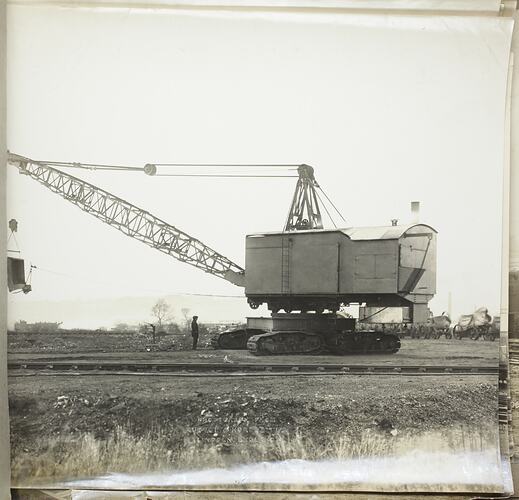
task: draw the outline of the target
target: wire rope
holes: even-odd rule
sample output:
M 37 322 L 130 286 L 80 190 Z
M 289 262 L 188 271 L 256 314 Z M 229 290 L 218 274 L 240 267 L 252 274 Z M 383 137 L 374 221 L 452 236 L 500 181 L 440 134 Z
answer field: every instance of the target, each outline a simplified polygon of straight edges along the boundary
M 320 186 L 318 188 L 323 194 L 344 222 L 346 222 L 345 218 L 342 215 L 335 205 L 331 200 Z
M 154 163 L 155 166 L 174 167 L 256 167 L 279 168 L 286 168 L 295 169 L 300 166 L 297 164 L 258 164 L 238 163 L 234 164 L 230 163 Z
M 324 208 L 327 214 L 335 228 L 337 229 L 337 225 L 335 224 L 334 220 L 329 212 L 327 207 L 325 203 L 322 200 L 317 191 L 314 192 Z
M 252 175 L 230 174 L 155 174 L 154 177 L 201 177 L 224 178 L 297 178 L 297 175 Z
M 299 164 L 279 164 L 237 163 L 236 164 L 228 163 L 154 163 L 154 167 L 218 167 L 237 168 L 235 167 L 270 168 L 296 170 Z M 117 171 L 132 172 L 144 172 L 144 167 L 102 164 L 93 163 L 41 161 L 36 162 L 52 166 L 64 168 L 74 168 L 88 170 Z M 167 174 L 161 173 L 153 176 L 158 177 L 186 177 L 241 178 L 297 178 L 299 175 L 267 174 L 218 174 L 214 173 L 202 174 Z

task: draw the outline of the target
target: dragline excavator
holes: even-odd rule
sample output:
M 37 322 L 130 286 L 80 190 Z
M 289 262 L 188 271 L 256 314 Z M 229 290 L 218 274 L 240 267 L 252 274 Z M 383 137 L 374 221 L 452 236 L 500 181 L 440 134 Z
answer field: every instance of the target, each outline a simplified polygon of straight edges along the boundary
M 265 303 L 271 312 L 271 318 L 249 318 L 247 329 L 221 333 L 214 344 L 221 348 L 247 348 L 254 354 L 308 353 L 325 351 L 342 354 L 356 352 L 397 352 L 401 343 L 397 336 L 383 332 L 355 330 L 355 319 L 340 315 L 340 307 L 351 304 L 363 304 L 374 307 L 405 307 L 409 311 L 408 320 L 416 323 L 425 322 L 428 317 L 428 302 L 436 292 L 436 231 L 428 225 L 420 224 L 324 229 L 322 220 L 321 205 L 331 217 L 328 206 L 340 213 L 316 181 L 313 168 L 308 165 L 281 165 L 292 170 L 298 180 L 283 231 L 246 235 L 245 269 L 195 238 L 140 208 L 63 170 L 67 168 L 116 171 L 139 170 L 149 176 L 158 176 L 163 167 L 196 166 L 224 167 L 230 165 L 214 164 L 148 164 L 143 167 L 40 161 L 9 153 L 8 163 L 83 210 L 125 234 L 177 259 L 243 288 L 249 304 L 253 310 Z M 226 177 L 253 177 L 249 175 L 222 175 Z

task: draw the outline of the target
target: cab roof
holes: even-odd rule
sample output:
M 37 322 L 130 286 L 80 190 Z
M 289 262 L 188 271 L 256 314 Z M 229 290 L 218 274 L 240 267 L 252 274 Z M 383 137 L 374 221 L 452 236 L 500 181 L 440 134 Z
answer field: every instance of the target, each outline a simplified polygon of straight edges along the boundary
M 257 237 L 273 235 L 291 234 L 324 233 L 335 233 L 340 232 L 347 236 L 350 240 L 364 240 L 399 239 L 409 231 L 414 228 L 424 228 L 430 232 L 437 233 L 435 229 L 428 225 L 424 224 L 409 224 L 411 225 L 382 226 L 360 227 L 355 227 L 332 229 L 315 229 L 284 232 L 274 232 L 256 233 L 248 235 L 247 237 Z

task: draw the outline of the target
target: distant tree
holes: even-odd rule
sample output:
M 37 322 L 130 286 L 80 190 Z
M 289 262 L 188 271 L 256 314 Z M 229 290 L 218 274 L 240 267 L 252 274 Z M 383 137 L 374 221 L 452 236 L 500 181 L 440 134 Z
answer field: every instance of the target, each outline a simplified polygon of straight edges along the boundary
M 152 315 L 156 320 L 159 328 L 161 328 L 164 321 L 168 318 L 170 310 L 170 306 L 165 300 L 161 298 L 155 304 L 152 308 Z
M 28 331 L 28 325 L 27 321 L 23 320 L 22 320 L 15 322 L 14 327 L 15 331 L 19 331 L 24 332 Z
M 171 308 L 164 298 L 160 298 L 155 304 L 152 308 L 151 314 L 156 320 L 156 324 L 150 324 L 152 329 L 153 341 L 155 341 L 155 337 L 156 331 L 160 333 L 163 329 L 162 327 L 165 322 L 172 318 L 170 312 Z

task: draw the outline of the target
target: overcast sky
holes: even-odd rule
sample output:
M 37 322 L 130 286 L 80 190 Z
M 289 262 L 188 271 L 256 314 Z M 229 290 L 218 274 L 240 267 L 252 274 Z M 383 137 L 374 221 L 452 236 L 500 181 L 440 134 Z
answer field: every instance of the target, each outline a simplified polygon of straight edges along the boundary
M 496 315 L 500 304 L 504 105 L 511 23 L 503 18 L 421 17 L 297 14 L 213 14 L 184 11 L 98 10 L 24 6 L 8 7 L 8 146 L 11 151 L 37 159 L 140 165 L 150 162 L 308 163 L 315 167 L 316 178 L 347 219 L 347 226 L 387 225 L 393 217 L 408 223 L 412 199 L 422 202 L 421 220 L 438 230 L 438 293 L 430 304 L 437 315 L 446 309 L 450 290 L 455 316 L 485 305 Z M 179 262 L 119 233 L 9 167 L 7 217 L 19 220 L 17 238 L 25 258 L 40 268 L 33 273 L 33 293 L 10 295 L 10 323 L 21 318 L 62 320 L 71 301 L 92 304 L 66 322 L 71 326 L 89 326 L 148 314 L 150 299 L 183 293 L 241 295 L 242 289 Z M 149 211 L 199 239 L 243 266 L 246 234 L 283 229 L 296 179 L 232 179 L 148 177 L 141 173 L 97 173 L 75 174 Z M 244 299 L 227 299 L 222 317 L 235 319 L 244 315 Z M 95 318 L 96 305 L 111 299 L 119 307 L 112 317 Z M 135 301 L 114 301 L 118 298 L 146 297 L 140 312 Z

